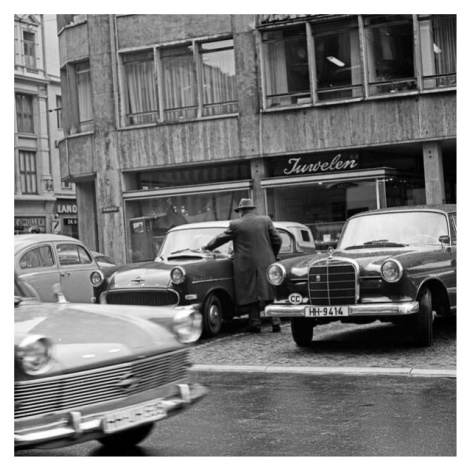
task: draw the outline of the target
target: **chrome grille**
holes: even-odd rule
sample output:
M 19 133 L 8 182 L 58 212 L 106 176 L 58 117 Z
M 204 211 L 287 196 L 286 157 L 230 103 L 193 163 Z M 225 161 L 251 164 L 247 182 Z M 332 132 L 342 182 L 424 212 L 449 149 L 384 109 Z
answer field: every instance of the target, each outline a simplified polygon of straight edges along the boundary
M 163 290 L 142 290 L 115 291 L 109 291 L 106 295 L 106 304 L 130 305 L 151 306 L 174 306 L 179 304 L 179 298 L 177 293 L 173 291 Z
M 157 388 L 167 384 L 184 381 L 187 377 L 189 365 L 189 350 L 181 350 L 136 361 L 98 369 L 15 384 L 15 419 L 28 417 L 95 404 L 128 397 L 137 393 Z M 123 380 L 130 377 L 137 380 L 135 386 L 123 387 Z
M 356 271 L 354 265 L 348 263 L 329 261 L 328 263 L 311 266 L 309 270 L 309 293 L 312 305 L 343 305 L 356 303 Z

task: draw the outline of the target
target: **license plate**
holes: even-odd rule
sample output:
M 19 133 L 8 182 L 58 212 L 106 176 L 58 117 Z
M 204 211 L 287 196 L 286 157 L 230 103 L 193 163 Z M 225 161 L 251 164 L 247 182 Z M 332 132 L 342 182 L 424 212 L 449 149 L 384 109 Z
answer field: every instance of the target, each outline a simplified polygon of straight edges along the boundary
M 340 316 L 349 316 L 349 307 L 339 306 L 330 306 L 326 307 L 305 307 L 305 317 L 319 317 Z
M 167 414 L 162 402 L 162 400 L 156 400 L 140 405 L 126 408 L 110 413 L 103 418 L 103 431 L 106 433 L 112 433 L 141 424 L 154 421 L 165 418 Z

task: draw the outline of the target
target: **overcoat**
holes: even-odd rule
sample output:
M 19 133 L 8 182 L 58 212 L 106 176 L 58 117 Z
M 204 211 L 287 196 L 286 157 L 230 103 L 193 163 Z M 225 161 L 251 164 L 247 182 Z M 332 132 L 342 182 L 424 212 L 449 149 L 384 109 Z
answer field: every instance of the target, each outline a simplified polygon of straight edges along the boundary
M 235 302 L 239 306 L 261 301 L 271 301 L 274 297 L 274 287 L 267 281 L 266 272 L 270 264 L 274 263 L 281 247 L 282 240 L 269 217 L 257 215 L 250 212 L 244 214 L 241 218 L 231 221 L 228 228 L 209 242 L 206 246 L 207 249 L 212 250 L 232 240 L 234 247 L 234 256 L 233 260 L 234 268 Z

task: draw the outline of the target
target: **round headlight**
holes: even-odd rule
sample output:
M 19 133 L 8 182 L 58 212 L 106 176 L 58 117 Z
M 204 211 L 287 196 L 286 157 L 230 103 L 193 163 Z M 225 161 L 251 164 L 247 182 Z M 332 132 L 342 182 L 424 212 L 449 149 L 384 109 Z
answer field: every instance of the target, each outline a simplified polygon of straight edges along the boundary
M 90 276 L 90 280 L 91 282 L 94 287 L 98 287 L 102 284 L 104 280 L 104 276 L 101 271 L 93 271 Z
M 267 273 L 267 277 L 269 282 L 273 285 L 277 286 L 281 284 L 284 280 L 286 276 L 286 271 L 283 265 L 279 264 L 275 263 L 277 264 L 273 264 L 268 268 Z
M 197 341 L 200 337 L 202 333 L 202 315 L 198 311 L 192 310 L 191 311 L 185 310 L 179 310 L 176 314 L 173 320 L 173 330 L 181 343 L 191 343 Z
M 384 262 L 381 267 L 381 274 L 384 280 L 388 282 L 393 283 L 398 282 L 401 278 L 403 273 L 403 269 L 402 264 L 395 260 L 391 259 Z
M 170 275 L 171 279 L 174 284 L 181 284 L 185 279 L 186 274 L 183 268 L 179 267 L 174 267 L 171 271 Z
M 27 337 L 17 346 L 16 353 L 16 358 L 19 364 L 26 373 L 30 375 L 36 375 L 46 372 L 50 366 L 52 358 L 52 343 L 48 338 L 41 336 L 36 335 Z

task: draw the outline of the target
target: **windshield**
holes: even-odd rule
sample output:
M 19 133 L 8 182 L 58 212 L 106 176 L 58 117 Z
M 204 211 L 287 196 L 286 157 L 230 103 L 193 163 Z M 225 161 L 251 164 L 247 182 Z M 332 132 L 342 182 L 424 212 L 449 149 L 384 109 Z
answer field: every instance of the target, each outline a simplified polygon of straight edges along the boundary
M 440 245 L 439 236 L 449 236 L 447 220 L 444 214 L 424 211 L 386 213 L 366 215 L 354 218 L 348 221 L 344 229 L 338 248 L 343 250 L 347 249 L 380 246 L 436 245 Z
M 179 251 L 183 255 L 186 250 L 199 250 L 216 236 L 224 231 L 224 229 L 219 227 L 208 227 L 206 228 L 199 228 L 181 229 L 168 233 L 165 238 L 159 251 L 158 256 L 165 258 Z M 233 250 L 233 245 L 231 241 L 219 247 L 214 251 L 229 255 Z

